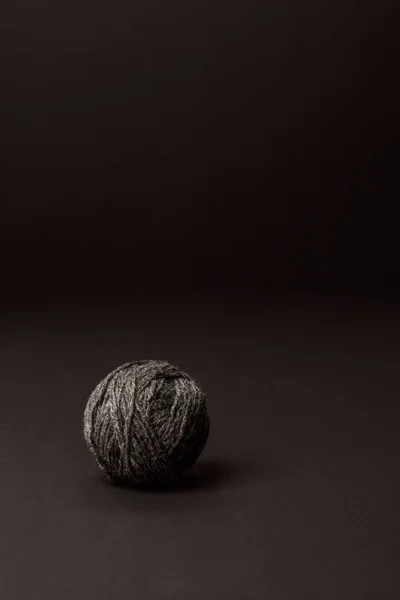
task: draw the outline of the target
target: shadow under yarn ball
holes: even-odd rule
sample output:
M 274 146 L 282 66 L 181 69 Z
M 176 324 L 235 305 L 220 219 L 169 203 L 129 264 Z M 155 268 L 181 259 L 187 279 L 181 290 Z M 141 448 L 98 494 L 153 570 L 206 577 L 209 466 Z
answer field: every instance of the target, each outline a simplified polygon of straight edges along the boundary
M 84 413 L 84 437 L 99 466 L 112 482 L 146 486 L 164 485 L 174 481 L 194 464 L 204 447 L 208 437 L 210 425 L 205 395 L 197 382 L 190 376 L 166 361 L 154 360 L 145 360 L 122 364 L 100 382 L 89 397 Z

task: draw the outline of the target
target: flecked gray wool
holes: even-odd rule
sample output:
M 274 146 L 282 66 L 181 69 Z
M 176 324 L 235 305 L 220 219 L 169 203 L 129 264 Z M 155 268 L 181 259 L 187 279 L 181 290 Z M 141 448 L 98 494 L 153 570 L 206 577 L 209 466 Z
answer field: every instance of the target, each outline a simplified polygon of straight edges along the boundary
M 209 435 L 210 423 L 205 395 L 200 386 L 193 378 L 168 362 L 159 360 L 144 360 L 122 364 L 101 381 L 90 395 L 84 413 L 84 437 L 99 466 L 112 482 L 127 483 L 139 486 L 149 486 L 168 483 L 176 479 L 193 465 L 202 451 Z

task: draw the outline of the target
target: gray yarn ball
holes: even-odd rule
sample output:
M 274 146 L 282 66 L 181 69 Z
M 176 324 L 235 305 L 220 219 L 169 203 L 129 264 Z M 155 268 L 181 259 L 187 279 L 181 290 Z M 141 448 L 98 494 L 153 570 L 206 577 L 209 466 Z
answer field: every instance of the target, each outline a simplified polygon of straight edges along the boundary
M 191 377 L 166 361 L 154 360 L 145 360 L 122 364 L 100 382 L 89 397 L 84 414 L 84 437 L 99 466 L 111 481 L 142 486 L 162 485 L 173 481 L 193 465 L 202 451 L 208 438 L 210 424 L 205 396 L 198 383 Z

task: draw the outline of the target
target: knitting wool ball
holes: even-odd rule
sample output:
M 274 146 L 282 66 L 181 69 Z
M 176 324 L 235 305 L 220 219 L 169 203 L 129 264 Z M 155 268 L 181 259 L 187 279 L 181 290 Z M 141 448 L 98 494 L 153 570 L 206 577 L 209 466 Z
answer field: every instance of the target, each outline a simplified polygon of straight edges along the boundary
M 205 394 L 193 378 L 168 362 L 159 360 L 142 360 L 121 365 L 104 378 L 89 396 L 85 410 L 83 423 L 84 437 L 100 468 L 112 482 L 146 486 L 167 484 L 175 480 L 193 465 L 202 451 L 208 438 L 210 425 Z

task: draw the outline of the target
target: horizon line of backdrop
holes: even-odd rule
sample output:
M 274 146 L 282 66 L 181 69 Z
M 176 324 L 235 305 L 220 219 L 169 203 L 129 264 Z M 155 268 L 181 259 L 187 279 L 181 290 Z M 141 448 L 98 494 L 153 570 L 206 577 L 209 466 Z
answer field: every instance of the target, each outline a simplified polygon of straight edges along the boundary
M 396 7 L 386 0 L 380 3 L 325 0 L 250 2 L 172 2 L 108 3 L 89 0 L 51 4 L 22 1 L 0 8 L 0 70 L 3 83 L 0 117 L 0 176 L 1 200 L 0 243 L 3 293 L 32 293 L 54 289 L 99 290 L 243 288 L 272 289 L 397 289 L 400 251 L 395 205 L 398 197 L 396 146 L 399 138 Z

